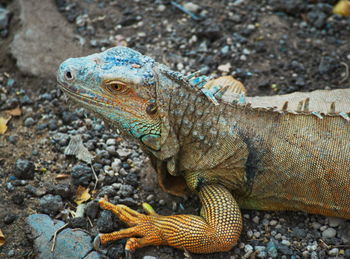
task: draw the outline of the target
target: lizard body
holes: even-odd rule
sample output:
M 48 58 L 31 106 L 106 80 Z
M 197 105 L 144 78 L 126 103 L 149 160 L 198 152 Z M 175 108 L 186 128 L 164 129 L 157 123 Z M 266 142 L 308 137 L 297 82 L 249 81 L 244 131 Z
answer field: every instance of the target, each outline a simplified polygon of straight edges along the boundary
M 105 201 L 100 201 L 101 207 L 111 210 L 131 228 L 101 235 L 97 239 L 103 243 L 130 236 L 125 249 L 132 250 L 147 245 L 165 244 L 197 253 L 205 253 L 229 250 L 237 242 L 242 226 L 239 208 L 270 210 L 298 210 L 325 215 L 350 218 L 350 124 L 348 120 L 350 108 L 349 90 L 321 91 L 275 97 L 243 97 L 244 87 L 239 86 L 222 93 L 216 100 L 213 83 L 190 79 L 129 48 L 117 47 L 101 53 L 79 58 L 69 59 L 62 63 L 58 71 L 57 78 L 62 89 L 74 100 L 100 116 L 126 136 L 137 140 L 149 155 L 156 170 L 162 187 L 171 193 L 181 195 L 188 189 L 199 195 L 202 205 L 201 216 L 187 215 L 161 216 L 146 208 L 147 215 L 140 214 L 122 205 L 113 205 Z

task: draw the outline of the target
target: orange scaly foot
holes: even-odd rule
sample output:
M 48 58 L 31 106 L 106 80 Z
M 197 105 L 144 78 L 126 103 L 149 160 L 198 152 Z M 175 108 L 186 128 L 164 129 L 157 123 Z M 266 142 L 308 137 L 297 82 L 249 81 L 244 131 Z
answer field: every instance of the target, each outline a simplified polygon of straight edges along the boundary
M 106 234 L 101 234 L 96 237 L 94 245 L 104 245 L 108 242 L 125 238 L 129 238 L 126 243 L 125 248 L 128 251 L 134 251 L 138 248 L 150 245 L 168 245 L 196 253 L 207 253 L 230 250 L 237 241 L 241 231 L 242 225 L 242 221 L 239 207 L 229 191 L 219 185 L 209 185 L 202 187 L 198 194 L 202 204 L 201 216 L 189 215 L 181 215 L 165 216 L 159 215 L 146 203 L 143 207 L 147 214 L 142 214 L 123 205 L 115 205 L 110 203 L 103 199 L 99 201 L 101 208 L 112 211 L 119 219 L 127 224 L 129 228 Z
M 95 238 L 94 244 L 96 251 L 100 243 L 103 245 L 107 244 L 108 242 L 130 237 L 137 236 L 141 236 L 141 238 L 129 238 L 126 244 L 125 249 L 130 251 L 134 251 L 138 248 L 149 245 L 161 245 L 163 240 L 160 239 L 156 229 L 152 228 L 152 222 L 157 215 L 151 206 L 147 204 L 143 204 L 143 207 L 147 215 L 142 214 L 124 205 L 115 205 L 109 202 L 102 198 L 99 202 L 101 208 L 112 211 L 120 220 L 127 224 L 130 228 L 125 229 L 118 231 L 106 234 L 100 234 Z

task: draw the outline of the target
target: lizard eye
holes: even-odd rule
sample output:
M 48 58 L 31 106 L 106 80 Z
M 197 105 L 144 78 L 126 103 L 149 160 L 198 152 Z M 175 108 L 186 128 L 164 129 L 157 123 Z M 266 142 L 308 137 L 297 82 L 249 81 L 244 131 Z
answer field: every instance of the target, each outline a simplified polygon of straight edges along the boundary
M 154 103 L 152 103 L 147 106 L 146 111 L 149 115 L 154 115 L 157 111 L 157 105 Z
M 113 94 L 117 94 L 125 91 L 126 89 L 126 85 L 120 82 L 116 81 L 109 81 L 111 82 L 107 82 L 106 85 L 107 90 Z

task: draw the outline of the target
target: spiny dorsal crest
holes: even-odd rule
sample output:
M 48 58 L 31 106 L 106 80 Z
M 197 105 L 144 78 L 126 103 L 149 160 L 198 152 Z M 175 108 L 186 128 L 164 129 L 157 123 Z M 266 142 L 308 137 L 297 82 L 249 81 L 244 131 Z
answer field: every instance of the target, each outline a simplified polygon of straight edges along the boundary
M 276 112 L 284 113 L 286 112 L 296 114 L 309 114 L 321 119 L 325 116 L 340 116 L 350 122 L 349 112 L 350 114 L 350 89 L 326 90 L 319 90 L 307 93 L 303 93 L 299 92 L 290 94 L 260 97 L 245 97 L 246 91 L 243 84 L 231 76 L 224 76 L 209 81 L 203 86 L 202 91 L 210 100 L 215 99 L 216 102 L 221 102 L 239 105 L 242 105 L 246 108 L 261 109 Z
M 167 76 L 177 81 L 181 84 L 191 87 L 203 94 L 215 105 L 222 103 L 241 106 L 245 108 L 258 109 L 264 111 L 309 115 L 313 115 L 320 119 L 326 116 L 340 116 L 350 122 L 350 89 L 322 90 L 318 90 L 311 92 L 297 92 L 285 95 L 265 96 L 250 97 L 246 96 L 246 90 L 243 84 L 231 76 L 224 76 L 214 79 L 210 76 L 200 75 L 201 71 L 185 76 L 180 73 L 168 70 Z

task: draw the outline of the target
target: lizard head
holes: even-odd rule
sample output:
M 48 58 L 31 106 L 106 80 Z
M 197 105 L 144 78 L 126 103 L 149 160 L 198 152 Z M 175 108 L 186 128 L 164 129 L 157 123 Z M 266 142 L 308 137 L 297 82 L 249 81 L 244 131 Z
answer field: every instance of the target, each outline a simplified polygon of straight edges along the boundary
M 166 114 L 159 101 L 157 88 L 160 84 L 159 75 L 155 71 L 159 65 L 151 58 L 143 55 L 138 52 L 126 47 L 115 47 L 102 52 L 84 57 L 74 58 L 69 58 L 61 64 L 57 72 L 57 80 L 62 90 L 73 100 L 99 116 L 126 135 L 139 141 L 151 151 L 156 152 L 160 150 L 162 145 L 166 140 L 169 130 L 169 125 Z

